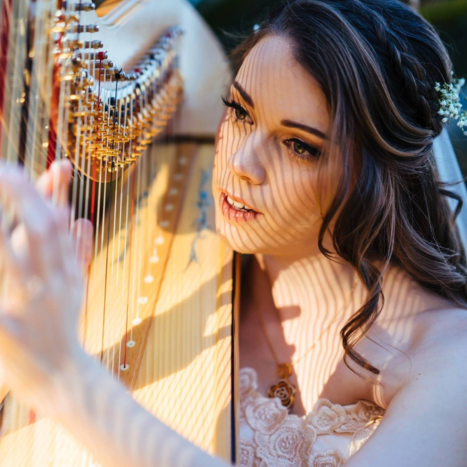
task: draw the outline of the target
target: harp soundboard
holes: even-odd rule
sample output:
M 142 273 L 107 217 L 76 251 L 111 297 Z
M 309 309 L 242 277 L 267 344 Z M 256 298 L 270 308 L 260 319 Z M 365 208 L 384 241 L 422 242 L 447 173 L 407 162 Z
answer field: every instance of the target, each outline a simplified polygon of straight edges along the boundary
M 229 460 L 235 459 L 235 381 L 238 365 L 233 330 L 233 253 L 214 232 L 210 174 L 214 151 L 214 135 L 221 112 L 220 95 L 230 76 L 223 52 L 204 23 L 189 4 L 183 0 L 125 1 L 98 9 L 87 1 L 2 0 L 0 11 L 0 158 L 23 165 L 33 181 L 57 159 L 68 158 L 73 162 L 73 181 L 69 196 L 74 218 L 86 217 L 92 221 L 95 231 L 93 258 L 86 277 L 86 287 L 79 333 L 84 348 L 131 390 L 134 397 L 161 420 L 205 450 Z M 90 454 L 53 421 L 18 402 L 4 387 L 0 452 L 1 466 L 85 466 L 98 465 Z M 7 293 L 7 280 L 3 280 L 1 293 Z

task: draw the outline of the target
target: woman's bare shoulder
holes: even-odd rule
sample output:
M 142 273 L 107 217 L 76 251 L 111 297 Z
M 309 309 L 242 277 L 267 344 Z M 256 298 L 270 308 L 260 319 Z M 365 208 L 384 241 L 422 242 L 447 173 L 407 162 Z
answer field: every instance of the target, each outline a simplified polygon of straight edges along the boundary
M 439 351 L 448 350 L 450 345 L 459 341 L 459 339 L 464 340 L 467 349 L 467 309 L 453 304 L 447 306 L 429 310 L 421 314 L 418 318 L 418 338 L 410 350 L 411 354 L 417 354 L 424 351 L 425 347 L 435 347 Z
M 467 349 L 467 309 L 462 308 L 453 302 L 427 289 L 413 279 L 404 271 L 396 270 L 393 277 L 392 286 L 387 289 L 385 295 L 385 305 L 372 327 L 356 348 L 370 363 L 381 371 L 378 380 L 383 384 L 384 401 L 387 406 L 393 397 L 412 376 L 419 366 L 419 362 L 426 360 L 434 349 L 439 353 L 449 352 L 449 347 L 454 339 L 463 339 Z M 435 365 L 437 360 L 433 360 Z
M 427 368 L 427 365 L 439 365 L 439 359 L 444 355 L 448 360 L 450 350 L 455 343 L 464 342 L 467 351 L 467 310 L 452 306 L 447 306 L 414 314 L 408 313 L 403 317 L 399 317 L 393 320 L 377 320 L 362 340 L 355 346 L 355 350 L 365 358 L 381 372 L 378 376 L 370 376 L 375 386 L 373 390 L 380 393 L 379 400 L 375 400 L 378 405 L 382 401 L 384 406 L 388 407 L 392 399 L 407 383 L 421 367 Z M 381 384 L 379 388 L 375 387 Z

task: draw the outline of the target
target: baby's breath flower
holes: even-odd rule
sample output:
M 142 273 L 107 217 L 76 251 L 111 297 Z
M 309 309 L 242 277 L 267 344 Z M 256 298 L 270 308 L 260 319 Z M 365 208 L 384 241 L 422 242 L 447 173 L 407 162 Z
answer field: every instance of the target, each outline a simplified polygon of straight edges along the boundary
M 441 86 L 440 82 L 435 82 L 435 90 L 441 94 L 439 100 L 440 108 L 437 113 L 443 116 L 442 121 L 444 123 L 448 122 L 452 118 L 458 120 L 457 125 L 462 129 L 467 126 L 467 112 L 461 112 L 462 105 L 459 101 L 459 94 L 465 82 L 464 78 L 459 79 L 453 78 L 451 83 L 445 83 Z M 467 135 L 467 130 L 463 131 L 464 135 Z M 451 71 L 451 75 L 454 75 L 453 71 Z

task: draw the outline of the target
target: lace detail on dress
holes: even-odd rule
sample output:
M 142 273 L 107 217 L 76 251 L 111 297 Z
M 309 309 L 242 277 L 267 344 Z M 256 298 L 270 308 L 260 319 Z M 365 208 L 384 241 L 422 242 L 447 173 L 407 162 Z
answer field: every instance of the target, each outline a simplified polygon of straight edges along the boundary
M 257 393 L 257 374 L 253 368 L 241 368 L 240 373 L 240 405 L 240 465 L 250 467 L 290 466 L 317 467 L 339 467 L 363 445 L 376 429 L 385 413 L 384 409 L 368 401 L 360 400 L 356 404 L 344 405 L 335 404 L 324 398 L 319 399 L 309 413 L 302 417 L 291 413 L 281 404 L 279 398 L 269 398 Z

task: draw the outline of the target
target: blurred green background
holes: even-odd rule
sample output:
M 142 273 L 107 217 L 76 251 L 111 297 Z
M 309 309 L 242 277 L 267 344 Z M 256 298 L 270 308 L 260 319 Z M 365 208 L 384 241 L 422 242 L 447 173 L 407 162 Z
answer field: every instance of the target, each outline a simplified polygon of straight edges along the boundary
M 276 5 L 280 4 L 282 0 L 191 0 L 191 2 L 198 10 L 216 34 L 227 51 L 234 47 L 238 41 L 233 36 L 251 31 L 254 25 L 262 21 L 269 11 L 273 10 Z M 418 1 L 403 1 L 416 9 L 428 20 L 434 25 L 449 52 L 454 65 L 454 71 L 457 77 L 467 77 L 467 0 L 422 0 Z M 464 176 L 467 176 L 467 138 L 456 125 L 456 121 L 452 121 L 447 127 Z M 467 101 L 463 99 L 463 110 L 467 110 Z M 467 95 L 467 85 L 462 91 Z

